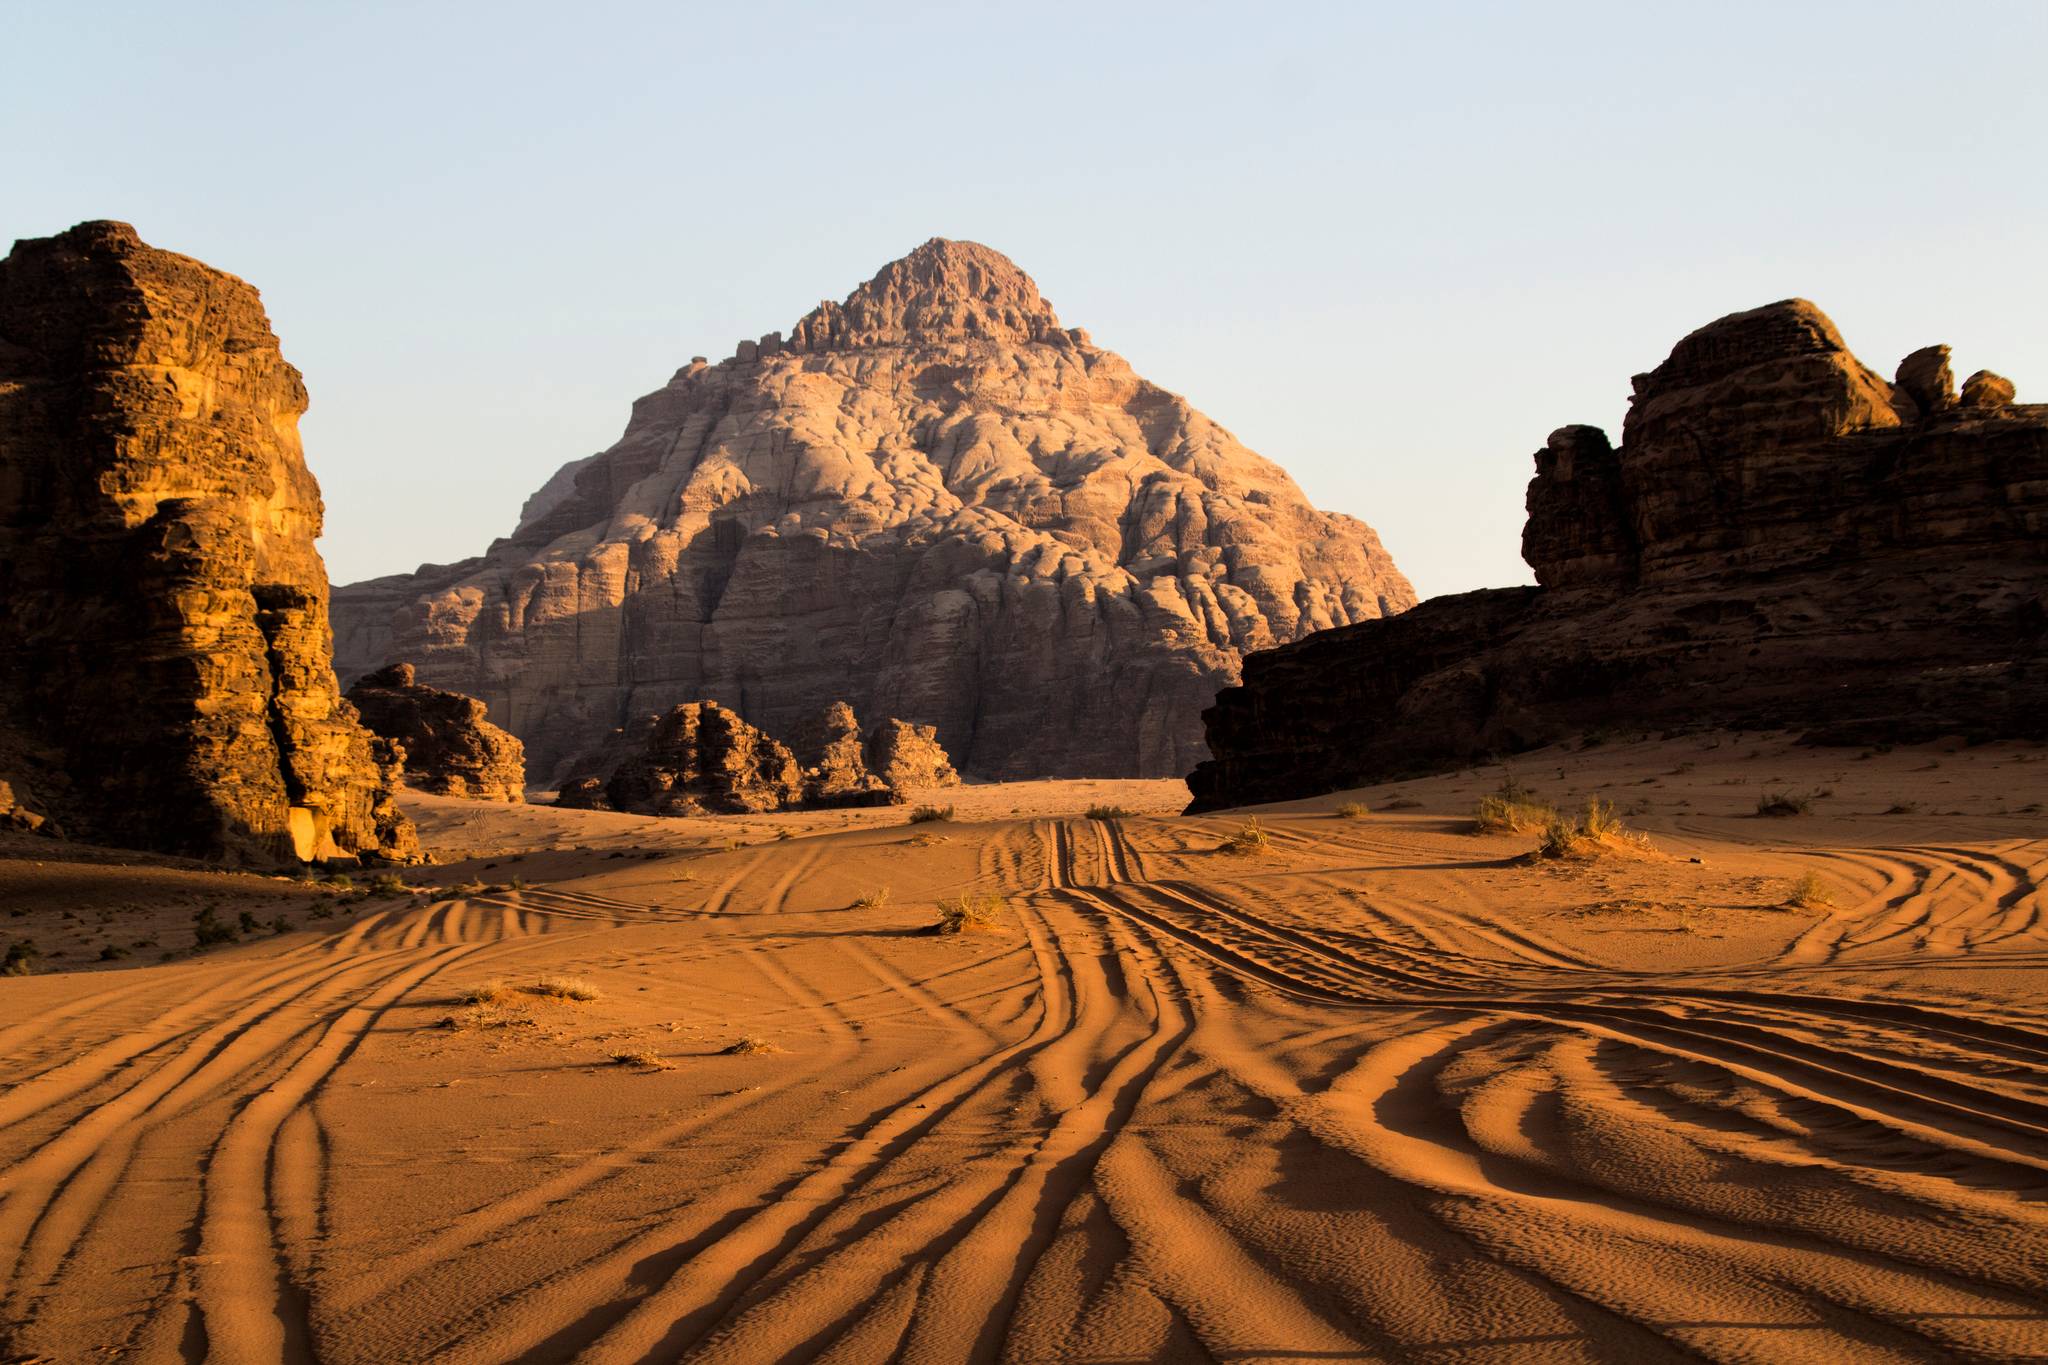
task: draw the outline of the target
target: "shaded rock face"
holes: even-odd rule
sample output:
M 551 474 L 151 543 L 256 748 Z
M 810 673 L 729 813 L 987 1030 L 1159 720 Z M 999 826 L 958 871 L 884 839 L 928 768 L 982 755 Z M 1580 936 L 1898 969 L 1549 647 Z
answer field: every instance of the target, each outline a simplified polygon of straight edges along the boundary
M 1953 733 L 1982 737 L 2048 736 L 2048 406 L 2020 406 L 1977 374 L 1964 387 L 1977 401 L 1955 402 L 1946 346 L 1917 351 L 1899 370 L 1915 391 L 1893 388 L 1861 365 L 1815 306 L 1797 299 L 1725 318 L 1683 339 L 1663 365 L 1638 379 L 1618 450 L 1593 428 L 1563 427 L 1537 455 L 1523 550 L 1541 586 L 1437 598 L 1397 618 L 1329 631 L 1246 659 L 1243 686 L 1223 692 L 1205 718 L 1212 757 L 1190 776 L 1194 810 L 1307 795 L 1454 766 L 1598 729 L 1797 728 L 1817 742 L 1902 742 Z
M 641 752 L 625 760 L 604 783 L 604 805 L 615 811 L 665 816 L 772 812 L 799 803 L 803 794 L 802 774 L 790 750 L 715 702 L 681 704 L 656 721 Z
M 988 776 L 1180 774 L 1201 754 L 1199 712 L 1237 673 L 1242 653 L 1407 608 L 1414 594 L 1366 525 L 1313 509 L 1285 473 L 1060 320 L 1023 271 L 985 246 L 934 239 L 854 292 L 713 366 L 696 360 L 638 403 L 620 442 L 566 469 L 529 503 L 518 530 L 475 560 L 348 586 L 337 593 L 335 620 L 344 668 L 410 657 L 426 681 L 479 697 L 526 743 L 536 777 L 563 778 L 568 760 L 636 716 L 711 697 L 775 734 L 793 734 L 832 701 L 930 726 L 965 769 Z
M 938 737 L 936 727 L 891 718 L 877 726 L 868 741 L 868 767 L 890 788 L 901 791 L 959 785 L 960 779 Z
M 326 574 L 314 544 L 323 517 L 318 489 L 303 460 L 296 426 L 308 400 L 250 285 L 185 257 L 147 247 L 126 224 L 94 221 L 52 238 L 19 241 L 0 267 L 0 584 L 0 730 L 14 733 L 0 751 L 29 755 L 26 780 L 74 838 L 261 864 L 284 858 L 417 857 L 415 833 L 392 802 L 393 754 L 358 723 L 332 671 Z
M 360 679 L 346 694 L 370 731 L 399 747 L 406 784 L 419 790 L 444 795 L 518 803 L 524 801 L 524 753 L 520 740 L 486 720 L 486 707 L 474 698 L 417 684 L 412 665 L 399 662 Z

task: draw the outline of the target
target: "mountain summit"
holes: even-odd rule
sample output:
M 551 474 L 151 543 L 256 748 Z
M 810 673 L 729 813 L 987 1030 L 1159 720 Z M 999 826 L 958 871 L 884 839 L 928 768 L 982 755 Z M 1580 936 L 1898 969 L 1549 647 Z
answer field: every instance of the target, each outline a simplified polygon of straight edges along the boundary
M 1203 756 L 1200 714 L 1250 651 L 1407 608 L 1415 595 L 1367 525 L 1314 509 L 1283 471 L 1060 319 L 1024 271 L 987 246 L 935 238 L 781 333 L 743 341 L 717 365 L 697 358 L 637 404 L 618 444 L 566 466 L 527 502 L 517 530 L 476 559 L 347 586 L 335 592 L 336 651 L 345 680 L 399 658 L 417 663 L 421 680 L 476 696 L 527 744 L 534 777 L 543 782 L 612 729 L 684 701 L 717 700 L 773 734 L 791 733 L 832 702 L 932 725 L 965 770 L 983 776 L 1180 775 Z

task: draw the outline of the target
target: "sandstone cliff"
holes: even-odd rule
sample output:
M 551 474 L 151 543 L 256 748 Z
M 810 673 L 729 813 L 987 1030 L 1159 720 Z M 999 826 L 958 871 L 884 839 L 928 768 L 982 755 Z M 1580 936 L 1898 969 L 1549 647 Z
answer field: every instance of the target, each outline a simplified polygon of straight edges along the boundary
M 1663 364 L 1638 378 L 1618 450 L 1595 427 L 1562 427 L 1537 454 L 1523 548 L 1540 586 L 1435 599 L 1398 618 L 1326 632 L 1245 660 L 1244 680 L 1204 715 L 1212 757 L 1190 776 L 1194 809 L 1285 799 L 1451 766 L 1601 728 L 1796 727 L 1817 741 L 1866 743 L 1958 733 L 1975 736 L 2048 736 L 2048 406 L 2014 406 L 2011 382 L 1980 370 L 1956 394 L 1946 346 L 1914 352 L 1890 384 L 1860 363 L 1817 307 L 1796 299 L 1724 318 L 1681 340 Z
M 75 838 L 247 861 L 417 854 L 412 828 L 391 802 L 392 759 L 340 696 L 331 664 L 327 579 L 315 547 L 323 510 L 296 431 L 308 400 L 299 373 L 284 360 L 253 287 L 190 259 L 146 246 L 126 224 L 94 221 L 52 238 L 21 241 L 0 266 L 0 652 L 0 753 L 15 755 L 40 802 Z
M 855 291 L 714 365 L 695 361 L 637 404 L 622 440 L 601 455 L 572 463 L 529 502 L 518 529 L 479 558 L 339 589 L 334 614 L 344 670 L 368 670 L 400 656 L 417 661 L 422 679 L 478 697 L 526 743 L 536 778 L 561 779 L 569 759 L 637 716 L 697 698 L 715 698 L 772 733 L 791 734 L 832 701 L 930 726 L 964 769 L 987 776 L 1181 774 L 1200 754 L 1199 713 L 1252 650 L 1405 609 L 1414 595 L 1366 525 L 1313 509 L 1285 473 L 1059 319 L 1028 276 L 985 246 L 933 239 Z
M 436 794 L 515 803 L 524 801 L 524 755 L 520 740 L 486 720 L 486 707 L 474 698 L 417 684 L 412 665 L 401 662 L 359 679 L 346 694 L 367 727 L 402 751 L 405 782 L 413 788 Z

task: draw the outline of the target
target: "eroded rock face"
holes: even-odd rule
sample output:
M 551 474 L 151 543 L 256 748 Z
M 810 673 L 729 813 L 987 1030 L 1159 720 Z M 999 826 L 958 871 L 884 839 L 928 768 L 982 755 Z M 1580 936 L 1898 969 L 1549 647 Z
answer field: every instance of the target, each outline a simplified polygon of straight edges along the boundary
M 2014 406 L 1975 374 L 1954 402 L 1946 346 L 1917 351 L 1899 371 L 1919 392 L 1898 392 L 1859 363 L 1818 308 L 1797 299 L 1725 318 L 1689 336 L 1637 385 L 1619 450 L 1589 427 L 1561 428 L 1537 455 L 1523 550 L 1541 585 L 1435 599 L 1397 618 L 1329 631 L 1246 659 L 1243 686 L 1223 692 L 1205 717 L 1212 756 L 1189 777 L 1197 809 L 1297 797 L 1454 766 L 1598 729 L 1795 728 L 1822 742 L 1901 742 L 1941 735 L 2048 736 L 2048 406 Z
M 930 788 L 959 785 L 960 779 L 938 737 L 936 727 L 891 718 L 880 723 L 869 736 L 867 761 L 870 769 L 893 790 L 904 792 Z
M 359 679 L 346 695 L 370 730 L 400 748 L 406 785 L 435 794 L 517 803 L 524 801 L 524 754 L 520 740 L 486 720 L 486 707 L 474 698 L 417 684 L 412 664 L 397 663 Z
M 513 534 L 476 560 L 344 587 L 334 609 L 344 668 L 410 657 L 428 682 L 479 697 L 525 742 L 537 778 L 565 778 L 568 760 L 634 718 L 696 697 L 716 699 L 773 733 L 790 735 L 832 701 L 930 726 L 965 769 L 989 776 L 1180 774 L 1201 754 L 1198 714 L 1249 651 L 1407 608 L 1414 593 L 1363 523 L 1314 510 L 1284 472 L 1060 321 L 1027 275 L 985 246 L 934 239 L 857 290 L 715 366 L 696 360 L 639 403 L 619 444 L 550 481 Z
M 654 724 L 643 751 L 624 761 L 605 783 L 605 806 L 617 811 L 666 816 L 770 812 L 785 809 L 802 801 L 802 773 L 789 749 L 715 702 L 679 704 Z
M 315 547 L 323 510 L 296 431 L 308 399 L 299 373 L 284 360 L 253 287 L 193 260 L 146 246 L 126 224 L 93 221 L 51 238 L 20 241 L 0 267 L 0 584 L 0 729 L 16 735 L 0 751 L 32 754 L 28 783 L 75 838 L 262 864 L 285 858 L 417 857 L 415 833 L 392 802 L 392 755 L 362 727 L 339 692 L 331 662 L 327 579 Z
M 801 735 L 794 751 L 804 774 L 804 804 L 816 807 L 884 805 L 898 801 L 892 788 L 868 769 L 859 721 L 851 707 L 841 700 L 827 707 Z

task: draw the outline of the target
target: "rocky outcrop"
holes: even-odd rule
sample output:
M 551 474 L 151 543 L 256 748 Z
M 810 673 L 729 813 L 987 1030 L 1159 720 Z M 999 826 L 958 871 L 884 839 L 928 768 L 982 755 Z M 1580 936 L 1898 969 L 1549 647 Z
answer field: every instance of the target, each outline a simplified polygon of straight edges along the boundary
M 1599 729 L 1796 728 L 1817 742 L 1905 741 L 1943 735 L 2048 737 L 2048 406 L 2012 406 L 2009 392 L 1974 374 L 1955 402 L 1946 346 L 1915 352 L 1889 386 L 1856 360 L 1820 310 L 1796 299 L 1722 319 L 1682 340 L 1663 364 L 1637 379 L 1619 450 L 1593 428 L 1563 427 L 1537 455 L 1523 549 L 1540 586 L 1437 598 L 1397 618 L 1329 631 L 1246 659 L 1242 686 L 1223 692 L 1205 717 L 1212 756 L 1189 779 L 1196 809 L 1296 797 L 1453 766 Z
M 517 803 L 524 801 L 524 753 L 520 740 L 487 721 L 485 704 L 463 695 L 417 684 L 412 664 L 396 663 L 360 679 L 347 694 L 366 727 L 400 749 L 406 785 L 435 794 Z
M 358 723 L 332 671 L 326 574 L 314 545 L 323 517 L 318 488 L 303 461 L 296 425 L 308 402 L 300 374 L 284 360 L 254 288 L 192 259 L 147 247 L 125 223 L 89 222 L 53 238 L 20 241 L 0 267 L 0 654 L 0 752 L 33 753 L 32 787 L 73 838 L 240 861 L 416 857 L 415 833 L 392 802 L 392 755 Z
M 412 658 L 425 681 L 481 698 L 522 739 L 543 786 L 609 732 L 685 700 L 713 698 L 774 734 L 791 734 L 833 701 L 932 727 L 964 769 L 987 776 L 1180 774 L 1201 754 L 1199 712 L 1237 673 L 1242 653 L 1407 608 L 1414 594 L 1366 525 L 1313 509 L 1284 472 L 1061 320 L 1028 277 L 998 252 L 937 238 L 781 334 L 745 341 L 721 364 L 696 359 L 636 404 L 623 438 L 608 451 L 568 467 L 526 506 L 519 528 L 475 560 L 349 586 L 336 594 L 335 619 L 345 669 Z
M 891 718 L 878 725 L 868 738 L 867 763 L 870 770 L 891 789 L 901 792 L 948 786 L 959 785 L 960 779 L 938 737 L 936 727 Z
M 617 811 L 664 816 L 773 812 L 791 807 L 803 800 L 803 776 L 790 750 L 714 701 L 677 705 L 654 724 L 643 750 L 624 761 L 610 776 L 604 786 L 604 807 Z
M 815 807 L 891 805 L 901 799 L 892 787 L 868 769 L 859 722 L 852 708 L 842 700 L 826 708 L 801 735 L 794 751 L 804 774 L 804 804 Z

